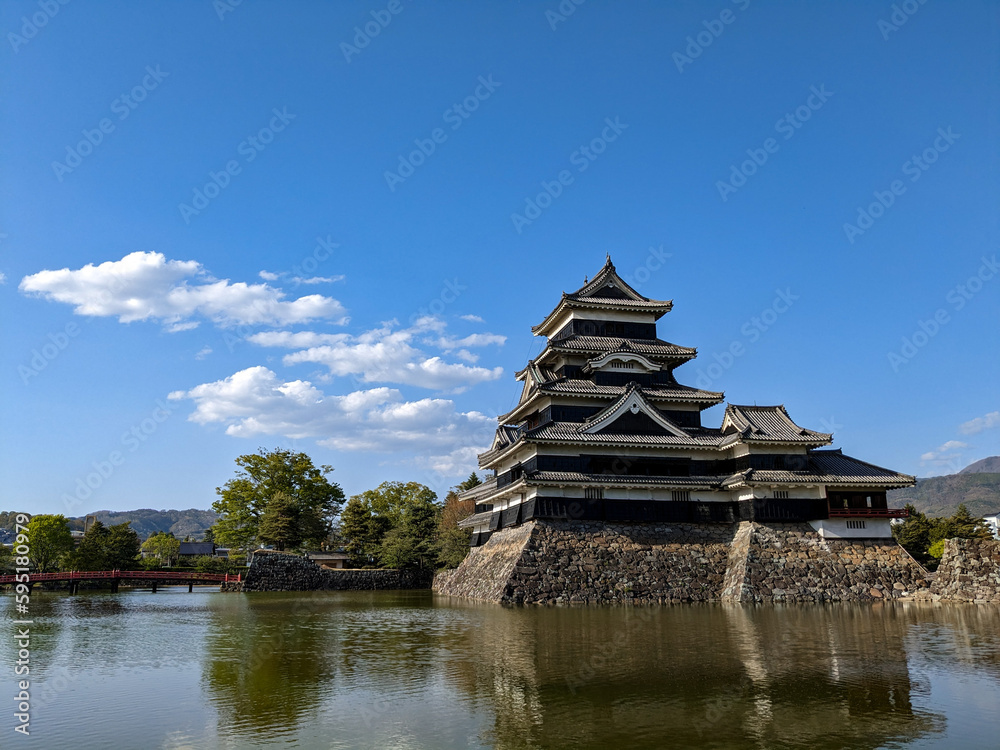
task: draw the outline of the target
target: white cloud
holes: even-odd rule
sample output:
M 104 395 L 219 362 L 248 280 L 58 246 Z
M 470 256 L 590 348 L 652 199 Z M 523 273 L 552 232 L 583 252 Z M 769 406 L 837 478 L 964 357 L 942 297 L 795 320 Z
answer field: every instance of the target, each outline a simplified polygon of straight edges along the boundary
M 280 278 L 280 274 L 270 272 L 261 270 L 259 273 L 259 277 L 267 281 L 275 281 Z
M 459 339 L 451 336 L 443 336 L 438 339 L 436 343 L 443 351 L 450 351 L 455 349 L 473 347 L 480 347 L 493 345 L 502 346 L 506 341 L 506 336 L 489 333 L 475 333 Z
M 199 360 L 203 359 L 213 352 L 212 348 L 208 346 L 204 346 L 200 351 L 196 353 L 195 358 Z
M 5 284 L 6 282 L 6 276 L 4 273 L 0 272 L 0 284 Z
M 345 279 L 345 275 L 335 275 L 337 276 L 324 277 L 320 276 L 314 277 L 293 277 L 290 279 L 295 285 L 302 284 L 309 285 L 327 283 L 335 283 Z
M 96 266 L 89 264 L 79 269 L 45 270 L 23 278 L 19 287 L 22 292 L 73 305 L 75 314 L 100 317 L 115 316 L 123 323 L 153 319 L 162 322 L 169 331 L 185 330 L 198 324 L 190 318 L 203 317 L 224 328 L 240 325 L 286 325 L 322 319 L 341 324 L 347 323 L 346 309 L 336 299 L 313 294 L 286 301 L 284 291 L 266 284 L 250 284 L 209 278 L 199 262 L 168 260 L 160 253 L 134 252 L 117 261 L 108 261 Z
M 961 451 L 970 447 L 968 444 L 961 441 L 950 440 L 946 442 L 933 451 L 926 452 L 919 457 L 923 465 L 928 465 L 951 468 L 955 471 L 961 468 Z
M 428 331 L 442 332 L 444 324 L 439 320 L 428 316 L 418 319 L 410 328 L 396 329 L 396 321 L 384 322 L 381 327 L 356 336 L 344 334 L 323 334 L 312 332 L 265 332 L 250 336 L 248 340 L 256 345 L 297 349 L 283 358 L 285 365 L 312 363 L 325 365 L 334 376 L 353 376 L 366 383 L 388 382 L 456 392 L 475 384 L 497 379 L 503 374 L 503 367 L 486 368 L 446 362 L 439 356 L 430 355 L 413 345 L 417 336 Z
M 483 323 L 484 319 L 478 315 L 470 314 L 465 315 L 461 315 L 459 319 L 465 320 L 471 322 Z
M 398 390 L 382 387 L 339 395 L 327 395 L 306 380 L 283 381 L 269 368 L 258 366 L 240 371 L 227 378 L 169 394 L 172 400 L 191 399 L 196 406 L 189 419 L 200 424 L 223 424 L 228 435 L 249 438 L 265 435 L 277 435 L 292 439 L 314 438 L 320 444 L 337 450 L 383 452 L 408 451 L 418 453 L 427 467 L 467 466 L 471 456 L 488 448 L 496 421 L 476 411 L 458 412 L 451 400 L 430 398 L 405 402 Z
M 461 349 L 455 352 L 455 356 L 467 362 L 474 363 L 478 361 L 479 355 L 475 354 L 471 352 L 466 349 Z
M 963 434 L 970 435 L 977 434 L 985 430 L 997 427 L 1000 427 L 1000 411 L 995 411 L 966 422 L 959 426 L 959 431 Z

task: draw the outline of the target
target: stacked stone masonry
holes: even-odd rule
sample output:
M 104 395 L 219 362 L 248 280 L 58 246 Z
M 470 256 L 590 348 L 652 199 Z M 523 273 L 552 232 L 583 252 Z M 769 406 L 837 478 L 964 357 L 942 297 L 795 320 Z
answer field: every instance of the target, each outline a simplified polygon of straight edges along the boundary
M 865 601 L 902 598 L 928 585 L 925 571 L 892 540 L 825 540 L 806 524 L 789 523 L 685 524 L 629 523 L 537 520 L 495 533 L 485 545 L 472 549 L 460 568 L 437 576 L 433 588 L 441 594 L 508 603 L 659 603 L 719 600 L 736 602 Z
M 352 569 L 328 569 L 302 557 L 295 555 L 266 551 L 256 552 L 240 590 L 246 592 L 269 591 L 363 590 L 402 589 L 429 589 L 431 577 L 429 573 L 417 571 Z
M 1000 541 L 975 539 L 950 539 L 945 542 L 945 549 L 931 589 L 933 599 L 982 603 L 1000 603 Z

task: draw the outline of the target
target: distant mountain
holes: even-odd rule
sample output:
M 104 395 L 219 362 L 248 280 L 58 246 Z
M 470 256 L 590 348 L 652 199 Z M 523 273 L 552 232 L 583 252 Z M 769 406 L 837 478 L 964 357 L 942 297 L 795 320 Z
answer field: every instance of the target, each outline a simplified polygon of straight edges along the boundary
M 961 474 L 986 473 L 1000 474 L 1000 456 L 994 456 L 982 459 L 971 464 L 957 473 Z
M 888 497 L 890 507 L 901 507 L 909 502 L 920 511 L 931 516 L 950 516 L 962 502 L 974 516 L 984 516 L 1000 511 L 1000 470 L 992 473 L 969 472 L 974 467 L 989 461 L 1000 461 L 994 457 L 973 464 L 957 474 L 919 479 L 914 487 L 890 491 Z
M 172 532 L 179 540 L 189 536 L 194 539 L 200 539 L 206 530 L 217 521 L 218 515 L 212 511 L 195 509 L 183 510 L 165 510 L 141 509 L 130 511 L 97 511 L 90 514 L 106 526 L 128 522 L 142 540 L 159 531 Z M 83 529 L 84 517 L 70 518 L 71 528 Z

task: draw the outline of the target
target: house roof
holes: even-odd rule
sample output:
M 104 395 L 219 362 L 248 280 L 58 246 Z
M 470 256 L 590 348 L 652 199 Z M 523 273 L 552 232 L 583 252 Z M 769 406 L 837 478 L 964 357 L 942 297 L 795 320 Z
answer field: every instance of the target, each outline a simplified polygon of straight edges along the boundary
M 729 404 L 726 409 L 722 424 L 722 432 L 730 438 L 729 442 L 743 441 L 747 442 L 760 441 L 765 442 L 788 443 L 825 444 L 831 442 L 832 434 L 813 431 L 800 427 L 789 416 L 783 405 L 773 406 L 745 406 Z
M 553 322 L 568 308 L 586 309 L 633 310 L 653 313 L 656 320 L 672 308 L 672 300 L 653 300 L 638 293 L 618 275 L 609 255 L 604 265 L 595 277 L 573 293 L 568 294 L 564 292 L 559 302 L 540 324 L 533 327 L 532 332 L 537 335 L 550 335 Z
M 180 542 L 179 555 L 213 555 L 215 551 L 215 544 L 211 542 Z

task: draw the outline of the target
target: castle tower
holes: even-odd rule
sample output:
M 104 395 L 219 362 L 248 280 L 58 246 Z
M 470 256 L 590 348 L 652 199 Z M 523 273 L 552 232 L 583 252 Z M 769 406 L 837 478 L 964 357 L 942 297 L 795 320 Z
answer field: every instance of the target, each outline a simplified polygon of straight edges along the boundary
M 473 530 L 472 547 L 485 544 L 493 533 L 537 519 L 625 522 L 734 524 L 740 522 L 807 522 L 826 539 L 890 539 L 890 519 L 906 516 L 906 512 L 887 508 L 886 490 L 913 485 L 914 478 L 846 456 L 839 450 L 822 449 L 831 443 L 833 435 L 799 427 L 783 406 L 727 406 L 720 428 L 702 425 L 702 411 L 723 401 L 724 394 L 681 385 L 674 373 L 697 356 L 696 350 L 664 341 L 657 336 L 657 321 L 672 309 L 672 301 L 648 299 L 633 289 L 618 275 L 609 257 L 596 276 L 572 294 L 564 293 L 556 306 L 532 332 L 547 339 L 546 348 L 515 376 L 524 383 L 518 405 L 502 416 L 491 448 L 479 456 L 479 466 L 490 474 L 486 482 L 463 495 L 476 501 L 476 512 L 460 524 Z

